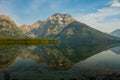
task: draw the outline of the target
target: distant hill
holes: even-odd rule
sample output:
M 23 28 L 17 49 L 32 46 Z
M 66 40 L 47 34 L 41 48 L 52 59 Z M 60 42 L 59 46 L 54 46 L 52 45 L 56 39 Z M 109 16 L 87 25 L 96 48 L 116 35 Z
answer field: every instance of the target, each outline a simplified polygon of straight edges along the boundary
M 110 33 L 112 35 L 118 37 L 120 37 L 120 29 L 116 29 L 116 30 Z
M 0 37 L 26 37 L 24 33 L 19 29 L 13 20 L 9 17 L 4 15 L 0 15 Z

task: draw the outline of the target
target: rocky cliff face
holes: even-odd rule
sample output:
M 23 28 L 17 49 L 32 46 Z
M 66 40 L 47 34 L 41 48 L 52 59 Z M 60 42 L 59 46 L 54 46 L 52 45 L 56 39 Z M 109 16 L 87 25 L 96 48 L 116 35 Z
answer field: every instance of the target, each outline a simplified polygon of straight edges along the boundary
M 53 15 L 47 19 L 45 24 L 39 28 L 38 27 L 39 33 L 37 36 L 38 37 L 46 37 L 51 38 L 60 33 L 64 28 L 65 27 L 70 23 L 74 21 L 77 21 L 71 17 L 71 16 L 67 14 L 63 14 L 57 13 Z
M 47 19 L 47 22 L 55 25 L 63 25 L 64 27 L 70 23 L 76 20 L 72 18 L 73 17 L 67 14 L 63 14 L 57 13 L 53 15 Z
M 36 33 L 38 28 L 42 26 L 45 22 L 46 21 L 39 21 L 35 22 L 35 23 L 31 25 L 27 25 L 25 24 L 21 26 L 20 27 L 21 30 L 30 37 L 36 37 Z
M 4 15 L 0 15 L 0 35 L 3 36 L 16 37 L 25 37 L 25 35 L 17 26 L 13 20 L 9 17 Z
M 30 31 L 32 29 L 30 27 L 32 26 L 24 24 L 21 26 L 20 25 L 20 29 L 25 33 Z
M 32 31 L 34 29 L 36 29 L 42 25 L 43 25 L 44 22 L 42 21 L 39 21 L 35 22 L 35 23 L 31 25 L 27 25 L 25 24 L 21 26 L 20 27 L 21 30 L 25 33 Z
M 45 37 L 50 38 L 51 38 L 56 35 L 60 33 L 63 29 L 65 27 L 70 23 L 74 21 L 77 21 L 71 17 L 73 16 L 71 16 L 67 14 L 63 14 L 57 13 L 55 14 L 50 17 L 45 21 L 38 21 L 32 25 L 22 25 L 20 28 L 22 31 L 30 37 L 42 37 L 47 38 Z

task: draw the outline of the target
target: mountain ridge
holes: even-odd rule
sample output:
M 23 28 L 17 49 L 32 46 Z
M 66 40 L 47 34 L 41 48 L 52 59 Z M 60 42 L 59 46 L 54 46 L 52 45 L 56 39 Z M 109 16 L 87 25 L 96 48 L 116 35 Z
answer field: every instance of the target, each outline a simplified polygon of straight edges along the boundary
M 31 25 L 27 25 L 25 24 L 21 26 L 20 27 L 21 30 L 30 37 L 36 37 L 35 32 L 36 34 L 36 30 L 46 22 L 44 21 L 40 21 L 40 20 L 36 22 Z
M 115 39 L 117 42 L 118 39 L 117 38 L 107 34 L 101 32 L 93 28 L 92 28 L 89 26 L 83 23 L 81 23 L 77 21 L 76 21 L 72 23 L 71 23 L 66 27 L 64 29 L 60 34 L 56 35 L 55 39 L 56 38 L 59 39 L 63 42 L 61 43 L 66 43 L 74 45 L 74 44 L 77 45 L 84 45 L 87 44 L 85 45 L 95 44 L 104 43 L 108 43 L 113 41 L 113 43 Z
M 117 41 L 117 43 L 120 39 L 117 38 L 110 35 L 104 33 L 89 26 L 84 23 L 82 23 L 74 19 L 71 15 L 67 14 L 63 14 L 57 13 L 55 14 L 54 14 L 45 21 L 38 21 L 31 25 L 24 25 L 17 30 L 19 30 L 25 34 L 29 37 L 40 38 L 45 38 L 56 39 L 60 39 L 62 43 L 64 43 L 71 44 L 71 43 L 76 45 L 79 44 L 79 45 L 84 44 L 88 45 L 89 44 L 107 43 L 108 43 Z M 11 24 L 13 23 L 8 24 L 7 22 L 10 22 L 8 21 L 6 22 L 11 28 Z M 18 28 L 16 25 L 15 28 Z M 4 22 L 4 17 L 3 20 Z M 13 26 L 12 27 L 13 29 Z

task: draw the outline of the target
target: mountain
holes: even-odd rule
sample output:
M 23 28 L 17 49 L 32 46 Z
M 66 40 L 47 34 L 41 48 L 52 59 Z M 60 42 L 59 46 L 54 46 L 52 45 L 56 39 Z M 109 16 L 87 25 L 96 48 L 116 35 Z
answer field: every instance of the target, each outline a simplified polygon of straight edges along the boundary
M 10 37 L 26 37 L 24 33 L 19 29 L 13 20 L 9 17 L 4 15 L 0 15 L 0 37 L 7 37 L 5 36 Z
M 51 38 L 55 36 L 61 32 L 67 25 L 76 20 L 72 18 L 73 17 L 67 14 L 63 14 L 57 13 L 48 18 L 46 23 L 42 28 L 41 26 L 42 30 L 41 28 L 42 33 L 37 37 L 50 37 Z
M 41 27 L 41 32 L 43 32 L 39 35 L 37 36 L 40 37 L 51 37 L 49 38 L 53 37 L 58 34 L 70 23 L 76 20 L 72 18 L 73 17 L 67 14 L 63 14 L 57 13 L 48 18 L 45 25 Z
M 118 37 L 120 37 L 120 29 L 118 29 L 110 33 L 112 35 Z
M 113 42 L 118 40 L 118 38 L 112 36 L 105 33 L 99 31 L 93 28 L 92 28 L 89 26 L 74 19 L 71 15 L 67 14 L 63 14 L 58 13 L 54 14 L 45 21 L 36 22 L 37 26 L 36 24 L 34 27 L 30 25 L 27 26 L 25 25 L 20 28 L 23 29 L 24 32 L 28 35 L 33 35 L 33 37 L 45 38 L 60 39 L 62 43 L 75 44 L 76 46 L 76 44 L 80 45 L 84 44 L 88 45 L 89 44 L 97 44 Z
M 39 25 L 40 26 L 35 29 L 30 30 L 28 33 L 32 33 L 33 34 L 37 37 L 50 38 L 51 38 L 60 33 L 64 28 L 65 27 L 70 23 L 76 20 L 72 18 L 73 17 L 67 14 L 63 14 L 57 13 L 55 14 L 50 17 L 45 21 L 44 20 L 43 24 Z
M 59 39 L 63 42 L 61 43 L 66 43 L 76 45 L 89 45 L 93 44 L 91 45 L 96 44 L 103 44 L 116 41 L 118 39 L 114 37 L 107 34 L 101 32 L 95 29 L 94 29 L 87 25 L 83 23 L 77 22 L 79 21 L 75 21 L 69 24 L 58 34 L 53 38 L 55 38 Z
M 77 45 L 83 45 L 87 44 L 85 45 L 95 44 L 108 43 L 115 42 L 119 40 L 119 38 L 114 37 L 105 33 L 103 33 L 95 29 L 94 29 L 87 25 L 83 23 L 79 22 L 72 17 L 71 15 L 65 14 L 55 13 L 57 14 L 55 14 L 50 17 L 45 21 L 38 21 L 32 25 L 23 25 L 19 28 L 11 18 L 10 20 L 10 17 L 2 15 L 0 15 L 0 35 L 2 36 L 19 37 L 25 37 L 25 34 L 30 37 L 48 38 L 56 39 L 60 39 L 62 43 L 72 44 Z
M 44 21 L 39 21 L 35 22 L 35 23 L 31 25 L 27 25 L 25 24 L 21 26 L 20 27 L 21 30 L 30 37 L 36 37 L 36 35 L 34 34 L 36 34 L 38 30 L 36 30 L 46 22 Z

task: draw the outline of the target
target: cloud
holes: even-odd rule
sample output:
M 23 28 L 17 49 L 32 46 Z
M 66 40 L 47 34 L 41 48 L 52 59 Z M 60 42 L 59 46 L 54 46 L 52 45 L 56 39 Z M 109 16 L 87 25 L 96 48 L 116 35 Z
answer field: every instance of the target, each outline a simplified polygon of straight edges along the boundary
M 112 19 L 114 20 L 107 22 L 103 22 L 105 21 L 98 23 L 97 23 L 94 25 L 99 27 L 99 30 L 109 33 L 115 30 L 116 29 L 120 29 L 120 20 L 118 19 L 119 20 L 116 19 Z
M 120 28 L 120 21 L 119 23 L 120 20 L 120 19 L 119 19 L 115 21 L 114 18 L 115 20 L 114 16 L 120 16 L 120 8 L 110 7 L 106 7 L 104 8 L 98 9 L 97 12 L 90 13 L 81 15 L 82 14 L 79 14 L 75 16 L 76 18 L 76 19 L 89 25 L 92 26 L 92 27 L 104 32 L 111 32 L 113 29 Z M 109 20 L 108 18 L 111 17 L 110 19 L 112 20 Z
M 113 0 L 113 2 L 111 6 L 114 7 L 120 7 L 120 0 Z
M 116 15 L 120 15 L 120 9 L 118 8 L 101 8 L 103 9 L 98 9 L 98 11 L 97 12 L 88 14 L 82 15 L 77 15 L 77 18 L 79 16 L 79 18 L 77 19 L 83 20 L 81 21 L 94 22 L 99 22 L 104 20 L 105 18 Z
M 52 10 L 58 10 L 58 8 L 62 8 L 60 7 L 64 4 L 69 0 L 33 0 L 31 1 L 29 6 L 30 6 L 28 10 L 31 11 L 35 10 L 33 11 L 35 11 L 41 8 L 44 9 L 42 8 L 46 8 Z

